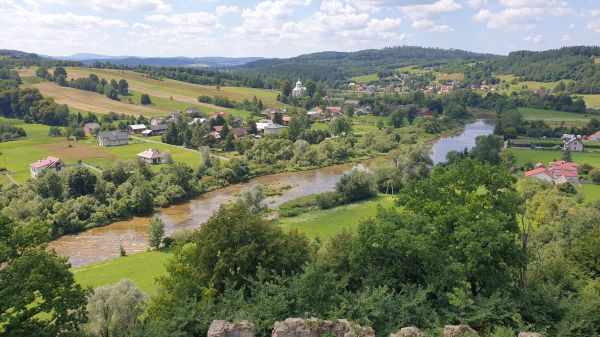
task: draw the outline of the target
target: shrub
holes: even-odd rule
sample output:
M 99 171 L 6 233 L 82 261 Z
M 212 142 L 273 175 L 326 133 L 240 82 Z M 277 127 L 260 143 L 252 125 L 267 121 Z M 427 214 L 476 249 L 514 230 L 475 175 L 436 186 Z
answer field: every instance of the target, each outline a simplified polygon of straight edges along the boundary
M 336 187 L 336 191 L 343 195 L 347 202 L 350 202 L 367 199 L 376 195 L 375 181 L 372 174 L 364 171 L 354 170 L 349 173 L 342 176 Z
M 600 183 L 600 169 L 592 169 L 589 173 L 590 177 L 594 183 Z
M 340 193 L 333 191 L 327 192 L 316 195 L 316 202 L 318 206 L 322 209 L 329 209 L 346 203 L 346 198 Z

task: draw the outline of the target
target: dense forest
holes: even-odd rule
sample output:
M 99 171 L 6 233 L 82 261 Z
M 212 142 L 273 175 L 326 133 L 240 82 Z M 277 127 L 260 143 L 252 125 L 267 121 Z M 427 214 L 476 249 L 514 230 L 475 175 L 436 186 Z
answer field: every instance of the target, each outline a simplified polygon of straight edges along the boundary
M 600 64 L 595 63 L 595 58 L 600 56 L 600 47 L 589 47 L 581 46 L 579 47 L 566 47 L 559 49 L 538 52 L 528 51 L 521 51 L 511 52 L 507 57 L 491 61 L 490 65 L 494 71 L 499 74 L 513 74 L 525 80 L 545 82 L 558 81 L 568 79 L 576 81 L 567 85 L 567 88 L 570 92 L 583 94 L 600 93 Z

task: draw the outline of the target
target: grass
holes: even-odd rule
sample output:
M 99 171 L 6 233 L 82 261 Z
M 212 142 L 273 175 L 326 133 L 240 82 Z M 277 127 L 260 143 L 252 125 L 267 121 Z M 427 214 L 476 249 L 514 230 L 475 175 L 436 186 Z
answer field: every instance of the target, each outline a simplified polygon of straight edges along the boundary
M 318 236 L 321 240 L 326 241 L 331 237 L 345 229 L 351 230 L 355 230 L 361 221 L 375 216 L 379 205 L 386 207 L 392 206 L 394 202 L 394 197 L 389 195 L 379 195 L 378 197 L 366 201 L 342 206 L 327 210 L 313 210 L 291 218 L 281 218 L 274 221 L 285 230 L 289 230 L 296 229 L 305 234 L 310 238 L 314 238 Z
M 553 126 L 558 125 L 563 121 L 565 125 L 574 126 L 582 126 L 588 123 L 591 118 L 589 115 L 570 112 L 566 112 L 553 110 L 546 110 L 542 109 L 528 108 L 521 107 L 517 110 L 522 113 L 523 117 L 527 120 L 543 120 L 547 123 Z
M 436 76 L 436 80 L 441 81 L 460 81 L 464 80 L 464 73 L 453 73 L 449 74 L 441 74 Z
M 581 187 L 577 187 L 577 190 L 582 192 L 585 196 L 585 200 L 590 201 L 600 200 L 600 185 L 588 184 L 582 184 Z
M 111 260 L 72 269 L 74 275 L 77 282 L 83 286 L 95 288 L 99 286 L 118 283 L 121 279 L 129 279 L 136 283 L 142 290 L 150 295 L 156 294 L 157 288 L 155 280 L 158 276 L 166 275 L 166 270 L 164 264 L 172 257 L 172 253 L 151 251 L 130 255 L 132 256 L 121 257 Z
M 594 60 L 596 64 L 600 64 L 600 57 L 596 57 Z
M 517 165 L 522 166 L 529 162 L 533 163 L 542 162 L 546 164 L 555 160 L 560 160 L 563 151 L 547 150 L 540 150 L 518 149 L 509 149 L 516 157 Z M 595 167 L 600 167 L 600 153 L 590 152 L 573 152 L 571 155 L 574 162 L 581 164 L 588 163 Z
M 368 74 L 370 75 L 365 75 L 353 77 L 352 76 L 351 80 L 357 83 L 361 83 L 372 82 L 376 81 L 380 78 L 376 75 L 378 74 Z
M 582 95 L 587 107 L 596 108 L 600 108 L 600 94 L 591 94 L 587 95 Z
M 29 164 L 47 156 L 54 154 L 38 145 L 58 143 L 65 138 L 54 138 L 48 136 L 49 126 L 37 124 L 25 124 L 22 120 L 14 119 L 0 118 L 0 123 L 4 124 L 9 123 L 23 128 L 27 134 L 27 137 L 13 141 L 0 143 L 0 151 L 3 155 L 0 159 L 0 165 L 4 167 L 4 161 L 6 161 L 7 170 L 11 172 L 11 176 L 19 183 L 24 183 L 30 177 Z M 0 182 L 4 183 L 8 181 L 7 177 Z

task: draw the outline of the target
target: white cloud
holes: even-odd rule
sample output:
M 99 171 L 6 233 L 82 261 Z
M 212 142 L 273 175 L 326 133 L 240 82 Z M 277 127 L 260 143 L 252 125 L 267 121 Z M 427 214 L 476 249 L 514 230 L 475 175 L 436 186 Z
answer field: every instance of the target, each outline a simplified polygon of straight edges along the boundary
M 485 4 L 487 4 L 487 0 L 468 0 L 467 3 L 470 7 L 474 8 L 478 8 Z
M 148 21 L 164 23 L 177 26 L 199 27 L 200 26 L 206 27 L 208 29 L 211 27 L 219 24 L 219 18 L 214 14 L 206 12 L 187 12 L 189 13 L 169 14 L 171 15 L 159 14 L 155 14 L 146 16 L 146 20 Z
M 219 16 L 223 16 L 229 14 L 237 13 L 240 11 L 239 10 L 238 6 L 234 6 L 218 5 L 215 10 L 215 14 Z
M 152 29 L 152 26 L 143 23 L 137 22 L 135 22 L 132 26 L 133 29 L 137 29 L 148 30 Z
M 463 7 L 453 0 L 440 0 L 433 3 L 408 6 L 401 7 L 402 10 L 412 21 L 411 27 L 416 28 L 423 28 L 433 32 L 449 32 L 455 30 L 447 25 L 436 25 L 434 20 L 444 14 L 448 14 L 457 11 Z
M 600 33 L 600 19 L 596 19 L 588 22 L 587 27 L 590 30 L 597 33 Z
M 487 28 L 491 29 L 512 30 L 528 29 L 533 28 L 547 16 L 555 16 L 576 15 L 576 12 L 567 2 L 558 0 L 500 0 L 500 2 L 505 8 L 497 12 L 493 12 L 487 9 L 483 9 L 473 16 L 474 21 L 486 23 Z
M 576 23 L 570 23 L 568 27 L 570 29 L 574 29 L 576 25 L 574 24 Z
M 524 38 L 523 41 L 535 45 L 543 43 L 543 36 L 539 34 L 535 35 L 531 35 Z
M 90 8 L 90 7 L 98 11 L 121 11 L 125 12 L 142 11 L 168 12 L 172 9 L 169 4 L 162 0 L 28 0 L 30 4 L 51 4 L 65 6 L 80 6 Z
M 567 43 L 571 43 L 573 40 L 573 36 L 569 34 L 564 34 L 562 38 L 562 42 Z

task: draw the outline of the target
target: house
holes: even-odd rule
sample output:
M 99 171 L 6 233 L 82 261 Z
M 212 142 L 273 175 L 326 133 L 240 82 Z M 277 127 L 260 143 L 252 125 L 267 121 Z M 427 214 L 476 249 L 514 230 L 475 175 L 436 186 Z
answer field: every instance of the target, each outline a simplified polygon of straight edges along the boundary
M 162 124 L 160 125 L 152 125 L 147 129 L 142 132 L 142 135 L 147 136 L 152 136 L 161 134 L 165 132 L 167 128 L 167 125 Z
M 99 132 L 97 136 L 98 144 L 103 147 L 107 147 L 124 145 L 128 144 L 129 134 L 125 131 L 114 130 L 116 131 L 105 131 Z
M 224 119 L 226 119 L 228 115 L 228 113 L 224 111 L 218 111 L 210 114 L 209 118 L 210 120 L 215 119 L 218 117 L 220 117 Z
M 565 142 L 569 141 L 573 139 L 577 138 L 576 135 L 572 134 L 563 134 L 561 138 L 562 141 Z
M 600 139 L 600 131 L 598 131 L 593 134 L 587 137 L 591 141 L 599 141 Z
M 556 185 L 562 184 L 564 183 L 579 184 L 580 180 L 579 169 L 580 164 L 564 161 L 558 161 L 554 162 L 551 162 L 548 169 L 543 163 L 538 163 L 535 165 L 535 169 L 525 172 L 525 177 L 533 177 L 550 182 Z
M 247 135 L 247 131 L 243 128 L 237 127 L 233 128 L 232 127 L 231 131 L 235 138 L 242 138 L 246 136 Z
M 299 80 L 296 83 L 295 89 L 294 87 L 292 90 L 292 95 L 295 97 L 299 97 L 304 96 L 304 95 L 306 92 L 306 86 L 305 88 L 299 78 Z
M 163 162 L 163 156 L 161 152 L 156 149 L 151 148 L 149 149 L 137 154 L 137 157 L 141 159 L 145 162 L 149 164 L 159 164 Z
M 90 135 L 97 132 L 101 127 L 99 123 L 85 123 L 83 127 L 85 133 Z
M 273 124 L 266 125 L 264 128 L 264 132 L 266 135 L 270 135 L 274 137 L 278 137 L 281 131 L 282 130 L 287 127 L 277 124 L 273 123 Z
M 315 107 L 311 109 L 311 110 L 307 112 L 307 115 L 313 117 L 313 116 L 317 116 L 323 114 L 324 110 L 318 106 Z
M 260 133 L 265 131 L 265 127 L 273 123 L 270 121 L 265 120 L 261 120 L 257 122 L 256 123 L 257 131 Z
M 543 180 L 550 182 L 554 182 L 554 179 L 550 172 L 544 167 L 540 167 L 526 172 L 525 173 L 525 177 L 534 177 L 538 179 Z
M 244 121 L 243 117 L 236 115 L 234 116 L 233 117 L 233 123 L 236 125 L 242 125 Z
M 201 112 L 200 108 L 196 107 L 188 107 L 185 112 L 188 114 L 200 114 Z
M 31 177 L 35 177 L 39 174 L 48 169 L 53 169 L 59 171 L 63 169 L 64 165 L 59 158 L 49 156 L 43 159 L 42 159 L 30 164 L 30 169 Z
M 282 116 L 282 119 L 285 125 L 288 125 L 291 121 L 292 117 L 288 115 L 284 115 L 286 116 Z
M 565 142 L 563 149 L 564 150 L 568 150 L 572 152 L 581 152 L 584 150 L 584 146 L 582 141 L 579 139 L 575 138 Z
M 279 111 L 275 108 L 269 108 L 262 110 L 260 113 L 267 116 L 273 115 Z
M 338 106 L 331 106 L 333 107 L 328 107 L 326 108 L 327 112 L 328 112 L 333 116 L 342 115 L 342 108 Z
M 134 125 L 130 125 L 129 128 L 130 132 L 137 134 L 139 134 L 143 132 L 143 131 L 147 129 L 146 125 L 142 124 L 136 124 Z

